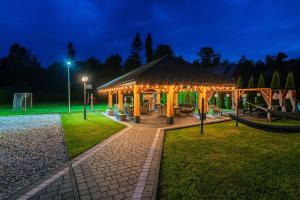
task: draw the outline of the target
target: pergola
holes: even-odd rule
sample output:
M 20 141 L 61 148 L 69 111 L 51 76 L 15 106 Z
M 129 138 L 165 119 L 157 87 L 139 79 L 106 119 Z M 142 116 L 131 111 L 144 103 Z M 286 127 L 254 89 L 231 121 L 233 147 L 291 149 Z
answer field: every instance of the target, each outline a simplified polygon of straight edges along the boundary
M 108 106 L 111 110 L 113 106 L 113 93 L 118 96 L 118 111 L 124 111 L 124 104 L 123 100 L 124 94 L 129 93 L 133 94 L 134 111 L 133 112 L 134 122 L 139 123 L 141 114 L 140 109 L 141 102 L 140 101 L 140 95 L 145 92 L 149 91 L 153 91 L 157 93 L 157 99 L 156 97 L 157 104 L 160 104 L 160 96 L 161 92 L 165 92 L 167 95 L 166 110 L 167 123 L 172 124 L 174 120 L 174 105 L 178 105 L 178 92 L 183 91 L 194 91 L 198 93 L 198 109 L 200 113 L 207 113 L 208 100 L 214 92 L 223 91 L 229 91 L 233 92 L 236 86 L 228 79 L 217 74 L 213 73 L 198 65 L 187 62 L 182 59 L 171 56 L 165 56 L 163 57 L 148 63 L 132 71 L 109 82 L 99 87 L 97 91 L 109 94 L 108 95 Z M 201 109 L 202 97 L 204 100 L 204 110 Z

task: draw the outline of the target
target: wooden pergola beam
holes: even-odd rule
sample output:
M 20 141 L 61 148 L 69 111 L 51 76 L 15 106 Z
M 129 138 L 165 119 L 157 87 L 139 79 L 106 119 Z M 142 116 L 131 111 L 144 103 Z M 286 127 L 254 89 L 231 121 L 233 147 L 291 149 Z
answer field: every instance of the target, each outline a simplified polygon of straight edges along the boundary
M 138 86 L 136 85 L 134 85 L 133 95 L 134 97 L 134 122 L 136 123 L 140 123 L 140 90 Z
M 168 87 L 167 98 L 167 123 L 169 124 L 173 124 L 174 122 L 174 86 L 170 86 Z
M 123 92 L 119 90 L 118 93 L 118 108 L 119 112 L 123 112 L 124 110 L 124 103 Z

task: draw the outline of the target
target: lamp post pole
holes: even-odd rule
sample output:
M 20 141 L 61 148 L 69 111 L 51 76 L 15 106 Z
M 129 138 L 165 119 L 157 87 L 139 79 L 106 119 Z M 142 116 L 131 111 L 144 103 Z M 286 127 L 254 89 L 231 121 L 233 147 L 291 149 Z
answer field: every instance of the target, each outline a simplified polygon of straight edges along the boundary
M 86 119 L 86 82 L 84 82 L 84 119 Z
M 201 108 L 202 110 L 200 118 L 201 116 L 201 134 L 203 134 L 203 127 L 204 123 L 203 125 L 204 115 L 204 98 L 201 99 L 202 103 Z
M 67 68 L 68 82 L 68 111 L 70 114 L 71 110 L 71 104 L 70 97 L 71 99 L 70 94 L 70 69 L 71 63 L 69 60 L 67 63 Z
M 83 76 L 82 78 L 84 93 L 84 119 L 87 119 L 86 114 L 86 83 L 88 79 L 88 77 L 87 76 Z

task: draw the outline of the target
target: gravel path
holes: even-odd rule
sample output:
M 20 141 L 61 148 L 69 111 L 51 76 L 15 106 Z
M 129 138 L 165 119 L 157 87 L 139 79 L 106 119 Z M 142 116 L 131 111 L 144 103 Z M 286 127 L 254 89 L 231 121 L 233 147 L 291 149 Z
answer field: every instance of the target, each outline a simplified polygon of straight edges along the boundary
M 0 117 L 0 199 L 6 199 L 11 194 L 51 171 L 63 165 L 66 160 L 66 157 L 61 129 L 60 115 L 55 114 L 49 115 L 36 115 L 20 116 Z

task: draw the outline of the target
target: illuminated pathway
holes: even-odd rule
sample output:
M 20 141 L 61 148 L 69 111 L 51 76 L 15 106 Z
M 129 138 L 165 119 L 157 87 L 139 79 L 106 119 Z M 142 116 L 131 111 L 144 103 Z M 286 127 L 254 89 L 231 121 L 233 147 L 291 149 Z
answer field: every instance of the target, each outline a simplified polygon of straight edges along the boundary
M 73 166 L 76 178 L 80 199 L 151 199 L 156 194 L 156 190 L 158 178 L 160 156 L 163 140 L 163 132 L 160 128 L 166 127 L 165 118 L 151 115 L 143 119 L 141 124 L 128 124 L 127 128 L 116 134 L 83 154 L 73 161 Z M 38 184 L 30 189 L 19 198 L 21 199 L 74 199 L 74 188 L 71 183 L 70 175 L 67 167 L 55 176 L 50 178 L 43 183 Z M 196 123 L 196 119 L 192 117 L 185 117 L 176 119 L 176 125 Z

